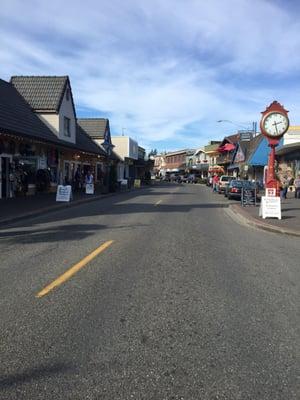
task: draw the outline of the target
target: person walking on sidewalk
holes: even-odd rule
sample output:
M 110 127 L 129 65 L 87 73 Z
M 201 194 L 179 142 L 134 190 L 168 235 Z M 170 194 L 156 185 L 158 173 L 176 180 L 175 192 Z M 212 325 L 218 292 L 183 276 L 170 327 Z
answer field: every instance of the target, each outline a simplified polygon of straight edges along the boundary
M 300 173 L 299 173 L 297 178 L 294 180 L 295 194 L 295 198 L 300 198 Z
M 287 194 L 289 185 L 289 180 L 287 176 L 284 176 L 282 183 L 282 189 L 281 194 L 283 199 L 286 199 L 287 198 Z

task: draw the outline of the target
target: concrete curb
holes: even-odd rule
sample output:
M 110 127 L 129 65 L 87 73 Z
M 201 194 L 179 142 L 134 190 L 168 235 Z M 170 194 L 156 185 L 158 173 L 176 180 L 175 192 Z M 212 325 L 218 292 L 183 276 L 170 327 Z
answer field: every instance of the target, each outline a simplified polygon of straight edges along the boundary
M 237 221 L 238 223 L 242 223 L 242 224 L 251 226 L 256 228 L 274 233 L 278 233 L 293 236 L 300 237 L 300 232 L 298 231 L 293 230 L 275 226 L 258 220 L 259 219 L 254 218 L 245 212 L 241 210 L 239 206 L 232 204 L 227 208 L 227 209 L 231 217 Z

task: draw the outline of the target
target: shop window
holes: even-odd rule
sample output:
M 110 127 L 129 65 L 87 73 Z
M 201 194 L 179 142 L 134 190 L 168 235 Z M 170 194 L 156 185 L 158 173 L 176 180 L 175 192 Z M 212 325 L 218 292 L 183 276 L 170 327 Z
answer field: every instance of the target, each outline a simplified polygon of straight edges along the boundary
M 29 185 L 30 184 L 35 184 L 36 182 L 37 163 L 37 159 L 28 157 L 29 158 L 23 158 L 16 160 L 16 166 L 19 171 L 23 174 L 26 175 L 26 179 Z

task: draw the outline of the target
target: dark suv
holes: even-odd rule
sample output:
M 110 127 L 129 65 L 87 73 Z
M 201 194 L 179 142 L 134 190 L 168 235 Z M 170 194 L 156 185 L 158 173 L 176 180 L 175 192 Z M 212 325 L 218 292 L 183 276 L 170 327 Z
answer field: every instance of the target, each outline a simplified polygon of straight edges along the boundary
M 258 190 L 256 182 L 237 180 L 232 180 L 229 184 L 226 189 L 225 196 L 227 196 L 229 200 L 230 199 L 236 198 L 237 199 L 241 199 L 242 189 L 256 189 L 258 194 Z

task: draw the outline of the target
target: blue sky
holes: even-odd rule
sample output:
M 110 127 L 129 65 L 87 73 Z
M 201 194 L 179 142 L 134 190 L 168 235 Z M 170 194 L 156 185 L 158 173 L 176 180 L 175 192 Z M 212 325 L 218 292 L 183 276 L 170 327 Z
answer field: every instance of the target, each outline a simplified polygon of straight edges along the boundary
M 274 100 L 281 102 L 290 112 L 291 124 L 300 124 L 299 112 L 300 108 L 300 1 L 284 0 L 102 0 L 69 1 L 2 0 L 0 14 L 0 78 L 7 80 L 13 75 L 70 75 L 71 83 L 78 116 L 109 117 L 112 133 L 116 135 L 123 133 L 137 139 L 146 149 L 171 150 L 188 147 L 196 148 L 204 145 L 211 139 L 220 139 L 225 135 L 235 133 L 237 125 L 249 127 L 252 121 L 259 121 L 261 111 Z M 219 123 L 218 119 L 233 121 Z

